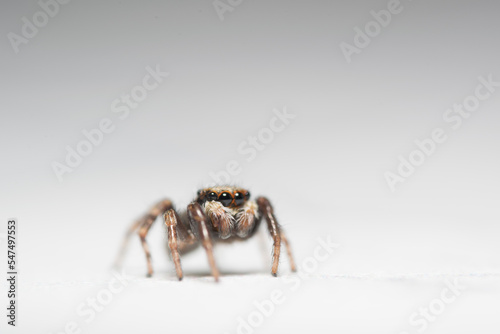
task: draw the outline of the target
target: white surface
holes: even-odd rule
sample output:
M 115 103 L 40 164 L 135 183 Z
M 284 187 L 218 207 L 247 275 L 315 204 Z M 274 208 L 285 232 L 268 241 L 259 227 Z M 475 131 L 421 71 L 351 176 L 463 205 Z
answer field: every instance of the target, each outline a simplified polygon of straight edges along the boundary
M 86 323 L 87 316 L 79 317 L 74 310 L 89 296 L 95 296 L 106 284 L 80 282 L 69 286 L 59 285 L 26 289 L 24 301 L 26 305 L 20 319 L 31 319 L 23 322 L 18 331 L 48 333 L 62 328 L 66 322 L 76 321 L 85 333 L 106 333 L 111 328 L 122 333 L 147 332 L 165 332 L 190 333 L 195 332 L 218 333 L 236 333 L 238 329 L 238 316 L 246 319 L 257 310 L 253 303 L 269 299 L 273 290 L 283 291 L 283 303 L 277 305 L 271 316 L 265 317 L 262 325 L 256 328 L 256 332 L 267 333 L 282 331 L 297 333 L 311 330 L 321 333 L 341 332 L 346 333 L 417 333 L 420 326 L 411 326 L 408 321 L 412 313 L 417 312 L 419 307 L 429 307 L 429 303 L 440 296 L 441 291 L 445 286 L 443 277 L 423 279 L 418 278 L 388 279 L 347 278 L 332 276 L 315 276 L 307 278 L 297 290 L 293 291 L 290 283 L 284 283 L 283 278 L 273 279 L 267 275 L 250 274 L 242 276 L 225 276 L 217 286 L 208 279 L 187 277 L 181 284 L 163 276 L 150 280 L 133 278 L 128 286 L 112 300 L 92 322 Z M 434 322 L 430 322 L 426 333 L 498 333 L 499 324 L 498 315 L 500 288 L 497 277 L 473 277 L 460 280 L 466 289 Z
M 276 279 L 269 274 L 270 240 L 261 235 L 246 244 L 223 245 L 216 248 L 216 259 L 223 276 L 217 285 L 210 276 L 204 252 L 199 250 L 182 258 L 185 277 L 183 281 L 177 281 L 172 265 L 163 251 L 163 234 L 159 225 L 153 228 L 151 243 L 156 272 L 153 278 L 145 278 L 145 262 L 138 240 L 133 239 L 123 267 L 127 283 L 121 292 L 114 294 L 110 303 L 88 323 L 88 314 L 77 311 L 90 298 L 98 298 L 114 276 L 107 271 L 120 241 L 109 242 L 109 236 L 102 234 L 80 243 L 69 242 L 61 253 L 52 241 L 58 237 L 42 236 L 46 240 L 21 248 L 22 269 L 21 274 L 19 326 L 16 330 L 7 329 L 6 333 L 57 333 L 68 323 L 75 322 L 84 333 L 104 333 L 112 329 L 123 333 L 175 331 L 181 333 L 203 332 L 210 333 L 237 333 L 240 317 L 246 319 L 257 310 L 254 303 L 269 299 L 274 289 L 282 291 L 284 300 L 263 323 L 255 328 L 256 333 L 270 333 L 276 330 L 284 330 L 296 333 L 311 330 L 321 333 L 341 332 L 346 333 L 419 333 L 420 325 L 409 324 L 410 316 L 440 297 L 447 281 L 457 280 L 465 289 L 429 326 L 425 333 L 496 333 L 500 327 L 500 321 L 497 316 L 500 305 L 500 274 L 486 264 L 494 262 L 496 252 L 471 241 L 462 234 L 449 233 L 448 238 L 430 237 L 416 233 L 402 245 L 400 240 L 367 231 L 377 237 L 369 237 L 352 229 L 337 232 L 331 239 L 340 245 L 327 260 L 319 261 L 319 267 L 308 274 L 308 262 L 318 246 L 317 238 L 327 236 L 291 224 L 288 229 L 302 274 L 291 274 L 285 255 L 280 265 L 280 276 Z M 49 244 L 37 250 L 35 244 Z M 25 233 L 24 240 L 32 240 Z M 80 311 L 91 309 L 87 305 Z

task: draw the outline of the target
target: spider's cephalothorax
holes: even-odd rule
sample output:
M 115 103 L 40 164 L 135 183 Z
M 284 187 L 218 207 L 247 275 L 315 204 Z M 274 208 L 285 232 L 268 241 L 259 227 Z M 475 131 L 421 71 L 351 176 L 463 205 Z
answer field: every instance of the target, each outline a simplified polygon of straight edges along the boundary
M 285 244 L 290 260 L 292 270 L 295 271 L 295 266 L 288 242 L 273 213 L 273 209 L 268 199 L 260 197 L 254 201 L 250 200 L 250 192 L 245 189 L 233 186 L 217 186 L 200 189 L 195 200 L 188 205 L 187 210 L 179 215 L 174 209 L 170 200 L 162 200 L 140 219 L 134 223 L 127 233 L 122 249 L 121 256 L 129 239 L 133 232 L 137 232 L 139 236 L 146 255 L 148 270 L 148 276 L 152 275 L 151 258 L 146 238 L 150 228 L 159 215 L 163 214 L 168 233 L 168 243 L 178 278 L 182 279 L 183 275 L 181 267 L 179 254 L 193 248 L 193 246 L 201 244 L 206 251 L 213 276 L 218 280 L 219 273 L 215 265 L 212 249 L 213 242 L 224 241 L 245 240 L 254 235 L 262 219 L 265 218 L 270 233 L 273 239 L 273 262 L 271 270 L 272 274 L 276 277 L 278 266 L 282 239 Z
M 257 203 L 250 201 L 250 194 L 247 190 L 235 187 L 227 186 L 215 187 L 202 189 L 198 191 L 198 196 L 196 200 L 202 207 L 212 222 L 213 228 L 218 233 L 220 238 L 226 239 L 232 236 L 237 236 L 241 238 L 247 237 L 252 231 L 259 216 Z

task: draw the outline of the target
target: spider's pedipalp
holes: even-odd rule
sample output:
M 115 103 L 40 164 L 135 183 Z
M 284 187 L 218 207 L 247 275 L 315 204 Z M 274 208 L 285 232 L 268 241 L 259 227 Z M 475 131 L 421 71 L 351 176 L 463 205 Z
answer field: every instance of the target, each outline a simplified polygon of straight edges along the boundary
M 245 238 L 252 231 L 255 226 L 256 220 L 259 216 L 258 211 L 258 207 L 256 203 L 252 201 L 247 201 L 244 206 L 240 209 L 236 215 L 236 227 L 235 227 L 237 235 L 241 238 Z
M 204 205 L 205 212 L 212 222 L 213 226 L 217 229 L 221 238 L 225 239 L 231 236 L 234 226 L 235 221 L 232 212 L 232 210 L 226 207 L 221 203 L 217 201 L 207 201 Z

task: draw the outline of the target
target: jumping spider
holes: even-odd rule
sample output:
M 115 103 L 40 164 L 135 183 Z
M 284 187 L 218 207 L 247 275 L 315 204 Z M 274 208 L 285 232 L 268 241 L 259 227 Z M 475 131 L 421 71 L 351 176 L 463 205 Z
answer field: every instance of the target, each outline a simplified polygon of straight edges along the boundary
M 187 206 L 187 210 L 179 213 L 174 209 L 171 201 L 167 199 L 160 201 L 145 215 L 134 223 L 127 232 L 122 248 L 121 257 L 131 235 L 136 231 L 139 236 L 147 259 L 147 277 L 151 276 L 153 272 L 149 248 L 146 242 L 146 237 L 152 225 L 158 216 L 162 213 L 168 232 L 168 244 L 178 279 L 181 280 L 183 276 L 179 254 L 187 252 L 195 248 L 201 244 L 206 252 L 213 276 L 218 282 L 219 272 L 215 263 L 212 247 L 214 243 L 223 241 L 228 242 L 239 240 L 246 240 L 254 235 L 264 217 L 273 241 L 273 251 L 271 272 L 273 276 L 277 275 L 280 253 L 281 241 L 284 242 L 290 260 L 292 271 L 296 269 L 289 244 L 273 213 L 273 209 L 268 199 L 264 197 L 260 197 L 255 201 L 250 200 L 250 191 L 234 186 L 217 186 L 198 190 L 196 199 Z

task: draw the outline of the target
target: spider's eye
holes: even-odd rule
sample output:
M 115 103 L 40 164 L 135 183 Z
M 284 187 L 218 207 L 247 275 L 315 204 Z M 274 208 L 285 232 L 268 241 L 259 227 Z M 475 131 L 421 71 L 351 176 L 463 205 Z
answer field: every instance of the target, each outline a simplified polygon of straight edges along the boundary
M 235 194 L 235 202 L 237 206 L 239 206 L 243 204 L 245 200 L 243 194 L 242 194 L 238 192 L 236 193 Z
M 214 192 L 210 192 L 207 197 L 207 198 L 209 201 L 213 201 L 217 200 L 217 194 Z
M 251 195 L 250 196 L 250 192 L 247 191 L 245 194 L 246 199 L 248 200 L 249 199 Z
M 220 194 L 218 200 L 226 207 L 230 205 L 233 199 L 230 193 L 226 192 L 224 192 Z

